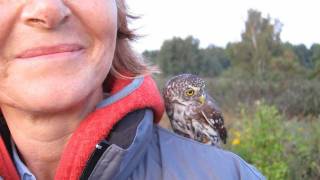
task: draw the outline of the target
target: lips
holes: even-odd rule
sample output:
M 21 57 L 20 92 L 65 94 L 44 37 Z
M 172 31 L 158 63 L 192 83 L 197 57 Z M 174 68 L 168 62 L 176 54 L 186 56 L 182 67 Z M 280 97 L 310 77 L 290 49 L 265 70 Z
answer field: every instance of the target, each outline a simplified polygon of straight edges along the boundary
M 52 55 L 61 53 L 65 53 L 79 51 L 83 49 L 83 46 L 76 44 L 60 44 L 62 45 L 52 46 L 47 46 L 32 48 L 24 51 L 20 54 L 15 57 L 18 58 L 32 58 L 41 56 Z

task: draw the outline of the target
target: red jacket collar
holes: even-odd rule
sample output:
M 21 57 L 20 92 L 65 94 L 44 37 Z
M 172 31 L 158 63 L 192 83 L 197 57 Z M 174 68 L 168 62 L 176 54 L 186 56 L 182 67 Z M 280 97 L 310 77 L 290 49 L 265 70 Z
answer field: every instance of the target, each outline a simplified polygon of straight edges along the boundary
M 82 121 L 77 129 L 73 134 L 65 148 L 58 166 L 55 179 L 78 179 L 82 172 L 85 166 L 87 161 L 95 148 L 95 145 L 107 136 L 114 125 L 128 113 L 135 110 L 145 108 L 150 108 L 154 111 L 155 117 L 155 122 L 159 121 L 163 113 L 164 109 L 163 101 L 154 81 L 153 81 L 151 77 L 146 77 L 136 80 L 131 80 L 115 79 L 112 83 L 111 96 L 107 99 L 107 103 L 102 103 L 100 108 L 90 114 L 86 119 Z M 14 166 L 1 138 L 0 139 L 0 176 L 6 179 L 19 179 Z

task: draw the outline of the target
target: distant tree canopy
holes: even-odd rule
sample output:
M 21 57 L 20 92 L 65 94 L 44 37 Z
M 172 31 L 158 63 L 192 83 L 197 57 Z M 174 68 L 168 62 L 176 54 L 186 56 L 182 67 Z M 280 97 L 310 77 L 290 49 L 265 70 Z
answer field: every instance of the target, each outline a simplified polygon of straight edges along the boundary
M 170 40 L 165 41 L 161 47 L 160 51 L 146 51 L 142 54 L 155 63 L 159 65 L 162 71 L 166 75 L 172 75 L 182 73 L 192 73 L 204 76 L 215 76 L 220 74 L 224 69 L 229 68 L 230 62 L 223 48 L 216 47 L 212 45 L 205 49 L 199 48 L 199 40 L 191 36 L 184 39 L 176 37 Z
M 213 45 L 212 45 L 204 49 L 200 49 L 200 58 L 199 63 L 200 72 L 199 74 L 203 76 L 217 76 L 219 75 L 230 66 L 230 61 L 224 49 L 222 48 L 217 47 Z
M 266 71 L 268 71 L 272 57 L 278 56 L 281 52 L 281 42 L 280 38 L 281 28 L 281 23 L 277 20 L 272 24 L 270 17 L 266 18 L 262 17 L 261 13 L 255 10 L 248 10 L 248 18 L 245 24 L 245 31 L 241 34 L 242 40 L 237 43 L 230 43 L 227 48 L 230 57 L 234 66 L 242 69 L 246 72 L 252 75 L 264 75 Z
M 169 74 L 176 74 L 181 72 L 182 71 L 193 73 L 197 73 L 200 70 L 198 66 L 199 66 L 200 55 L 199 50 L 199 40 L 195 39 L 194 38 L 190 36 L 183 40 L 184 39 L 178 38 L 173 38 L 172 40 L 166 41 L 163 44 L 161 48 L 159 53 L 158 62 L 160 66 L 164 73 Z
M 218 47 L 211 45 L 206 48 L 199 48 L 200 41 L 194 37 L 190 36 L 184 39 L 177 37 L 164 41 L 160 50 L 148 51 L 143 52 L 143 55 L 155 63 L 159 65 L 164 75 L 173 75 L 181 73 L 192 73 L 207 77 L 218 76 L 227 70 L 229 71 L 239 72 L 243 75 L 247 74 L 249 76 L 265 77 L 271 74 L 283 73 L 292 74 L 310 74 L 310 78 L 320 78 L 320 44 L 315 44 L 309 49 L 303 44 L 297 45 L 293 45 L 289 43 L 283 43 L 280 38 L 282 26 L 279 20 L 273 20 L 269 17 L 263 17 L 260 11 L 250 9 L 245 24 L 245 29 L 241 36 L 241 42 L 230 42 L 226 48 Z
M 166 40 L 163 44 L 160 50 L 152 51 L 144 51 L 142 54 L 154 63 L 158 64 L 165 75 L 173 75 L 181 73 L 190 73 L 197 74 L 203 76 L 215 76 L 219 75 L 226 69 L 230 66 L 230 61 L 225 51 L 225 49 L 211 45 L 203 50 L 199 46 L 200 43 L 199 40 L 191 36 L 184 39 L 176 37 L 170 40 Z

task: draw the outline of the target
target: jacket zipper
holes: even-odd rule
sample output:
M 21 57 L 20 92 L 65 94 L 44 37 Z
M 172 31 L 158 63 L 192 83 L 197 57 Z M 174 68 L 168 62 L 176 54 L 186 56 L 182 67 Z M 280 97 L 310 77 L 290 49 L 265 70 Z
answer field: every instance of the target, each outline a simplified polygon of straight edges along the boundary
M 91 174 L 98 161 L 103 154 L 108 148 L 111 144 L 106 140 L 102 140 L 99 144 L 96 144 L 96 147 L 90 158 L 89 158 L 81 176 L 80 175 L 80 180 L 87 180 Z

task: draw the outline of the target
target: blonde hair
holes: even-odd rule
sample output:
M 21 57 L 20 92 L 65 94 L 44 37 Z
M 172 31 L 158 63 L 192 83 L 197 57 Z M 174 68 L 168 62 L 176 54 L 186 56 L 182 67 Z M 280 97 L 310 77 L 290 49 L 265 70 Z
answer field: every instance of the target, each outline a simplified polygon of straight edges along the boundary
M 114 77 L 121 78 L 130 79 L 135 78 L 139 76 L 144 76 L 152 73 L 159 72 L 158 67 L 152 66 L 148 63 L 139 55 L 133 50 L 129 43 L 139 37 L 132 31 L 134 30 L 129 29 L 128 24 L 128 20 L 137 19 L 138 17 L 129 14 L 126 5 L 125 0 L 116 0 L 118 13 L 118 30 L 117 35 L 115 52 L 113 61 L 112 66 L 110 71 L 111 75 L 116 76 Z

